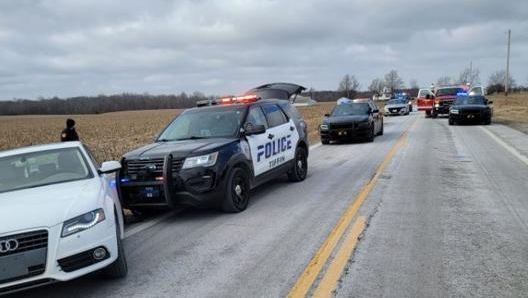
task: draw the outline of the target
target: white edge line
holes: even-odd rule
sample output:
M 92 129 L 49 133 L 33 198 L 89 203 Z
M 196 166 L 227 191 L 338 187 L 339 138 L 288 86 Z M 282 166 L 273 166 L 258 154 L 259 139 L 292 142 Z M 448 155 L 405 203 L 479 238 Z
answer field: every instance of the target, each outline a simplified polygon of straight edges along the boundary
M 125 239 L 134 235 L 149 228 L 166 219 L 167 218 L 172 216 L 181 210 L 176 210 L 168 212 L 167 213 L 163 215 L 141 224 L 129 230 L 126 230 L 125 233 L 124 237 Z
M 528 165 L 528 159 L 527 157 L 523 155 L 513 147 L 509 145 L 487 129 L 480 127 L 486 133 L 499 144 L 516 157 L 527 165 Z

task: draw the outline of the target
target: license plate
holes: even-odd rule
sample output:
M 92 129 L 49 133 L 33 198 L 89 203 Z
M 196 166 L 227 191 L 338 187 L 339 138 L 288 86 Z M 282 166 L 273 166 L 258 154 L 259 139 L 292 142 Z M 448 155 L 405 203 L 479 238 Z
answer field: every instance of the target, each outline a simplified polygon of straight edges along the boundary
M 152 198 L 159 197 L 159 191 L 158 187 L 146 187 L 142 190 L 142 194 L 147 198 Z

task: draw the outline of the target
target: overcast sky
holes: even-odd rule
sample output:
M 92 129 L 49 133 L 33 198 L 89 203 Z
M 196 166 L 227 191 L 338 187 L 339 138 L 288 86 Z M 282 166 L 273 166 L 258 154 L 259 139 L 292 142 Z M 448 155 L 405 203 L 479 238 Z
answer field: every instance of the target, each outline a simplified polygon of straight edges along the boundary
M 528 85 L 528 1 L 524 0 L 291 0 L 126 0 L 0 0 L 0 100 L 23 98 L 88 96 L 126 93 L 173 94 L 199 92 L 209 95 L 237 94 L 263 83 L 281 81 L 297 83 L 316 90 L 336 90 L 344 74 L 354 75 L 360 82 L 362 90 L 367 90 L 373 79 L 382 78 L 391 70 L 396 70 L 408 87 L 413 79 L 421 86 L 427 86 L 444 76 L 456 78 L 471 65 L 480 72 L 480 81 L 486 85 L 491 74 L 506 68 L 507 30 L 511 29 L 510 73 L 519 85 Z

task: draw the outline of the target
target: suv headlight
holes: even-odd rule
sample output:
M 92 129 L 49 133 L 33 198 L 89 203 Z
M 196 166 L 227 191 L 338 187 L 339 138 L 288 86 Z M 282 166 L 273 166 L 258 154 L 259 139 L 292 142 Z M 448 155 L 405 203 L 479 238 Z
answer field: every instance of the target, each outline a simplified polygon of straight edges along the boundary
M 452 114 L 459 114 L 459 110 L 457 109 L 451 109 L 450 112 Z
M 61 237 L 65 237 L 91 228 L 97 224 L 105 219 L 105 215 L 103 209 L 97 209 L 92 211 L 68 220 L 64 222 L 62 230 Z
M 328 125 L 326 124 L 321 124 L 320 126 L 320 130 L 328 130 Z
M 218 155 L 218 152 L 214 152 L 206 155 L 191 157 L 186 158 L 182 167 L 182 169 L 186 169 L 191 168 L 203 166 L 204 167 L 212 166 L 216 163 Z

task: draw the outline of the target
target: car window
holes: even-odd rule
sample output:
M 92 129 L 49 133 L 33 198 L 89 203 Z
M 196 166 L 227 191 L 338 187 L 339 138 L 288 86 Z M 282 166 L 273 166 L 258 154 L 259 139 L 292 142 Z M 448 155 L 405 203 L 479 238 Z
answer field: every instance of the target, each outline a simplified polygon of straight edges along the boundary
M 420 89 L 419 92 L 418 97 L 420 98 L 424 98 L 428 95 L 432 95 L 432 92 L 430 90 L 424 89 Z
M 333 110 L 331 113 L 332 116 L 337 116 L 358 115 L 364 115 L 368 113 L 370 107 L 368 103 L 351 103 L 349 104 L 345 104 L 337 105 Z
M 263 106 L 263 108 L 269 127 L 273 127 L 281 125 L 288 122 L 287 118 L 282 110 L 283 109 L 280 109 L 278 105 L 274 104 L 267 104 Z
M 0 192 L 36 187 L 89 178 L 94 177 L 83 155 L 78 148 L 64 148 L 60 149 L 47 150 L 30 153 L 14 155 L 0 158 Z
M 459 93 L 463 93 L 466 91 L 461 88 L 441 88 L 437 90 L 436 96 L 454 95 L 456 95 Z
M 288 102 L 290 101 L 280 101 L 279 103 L 280 107 L 284 110 L 289 118 L 302 119 L 302 115 L 299 112 L 293 105 Z
M 230 106 L 228 107 L 198 108 L 194 110 L 181 114 L 166 127 L 157 139 L 159 141 L 167 141 L 201 138 L 228 137 L 233 137 L 238 134 L 244 114 L 245 106 Z
M 263 111 L 262 110 L 259 106 L 254 106 L 250 107 L 246 121 L 246 123 L 250 123 L 254 125 L 263 125 L 267 128 L 268 128 L 268 124 L 265 116 Z

